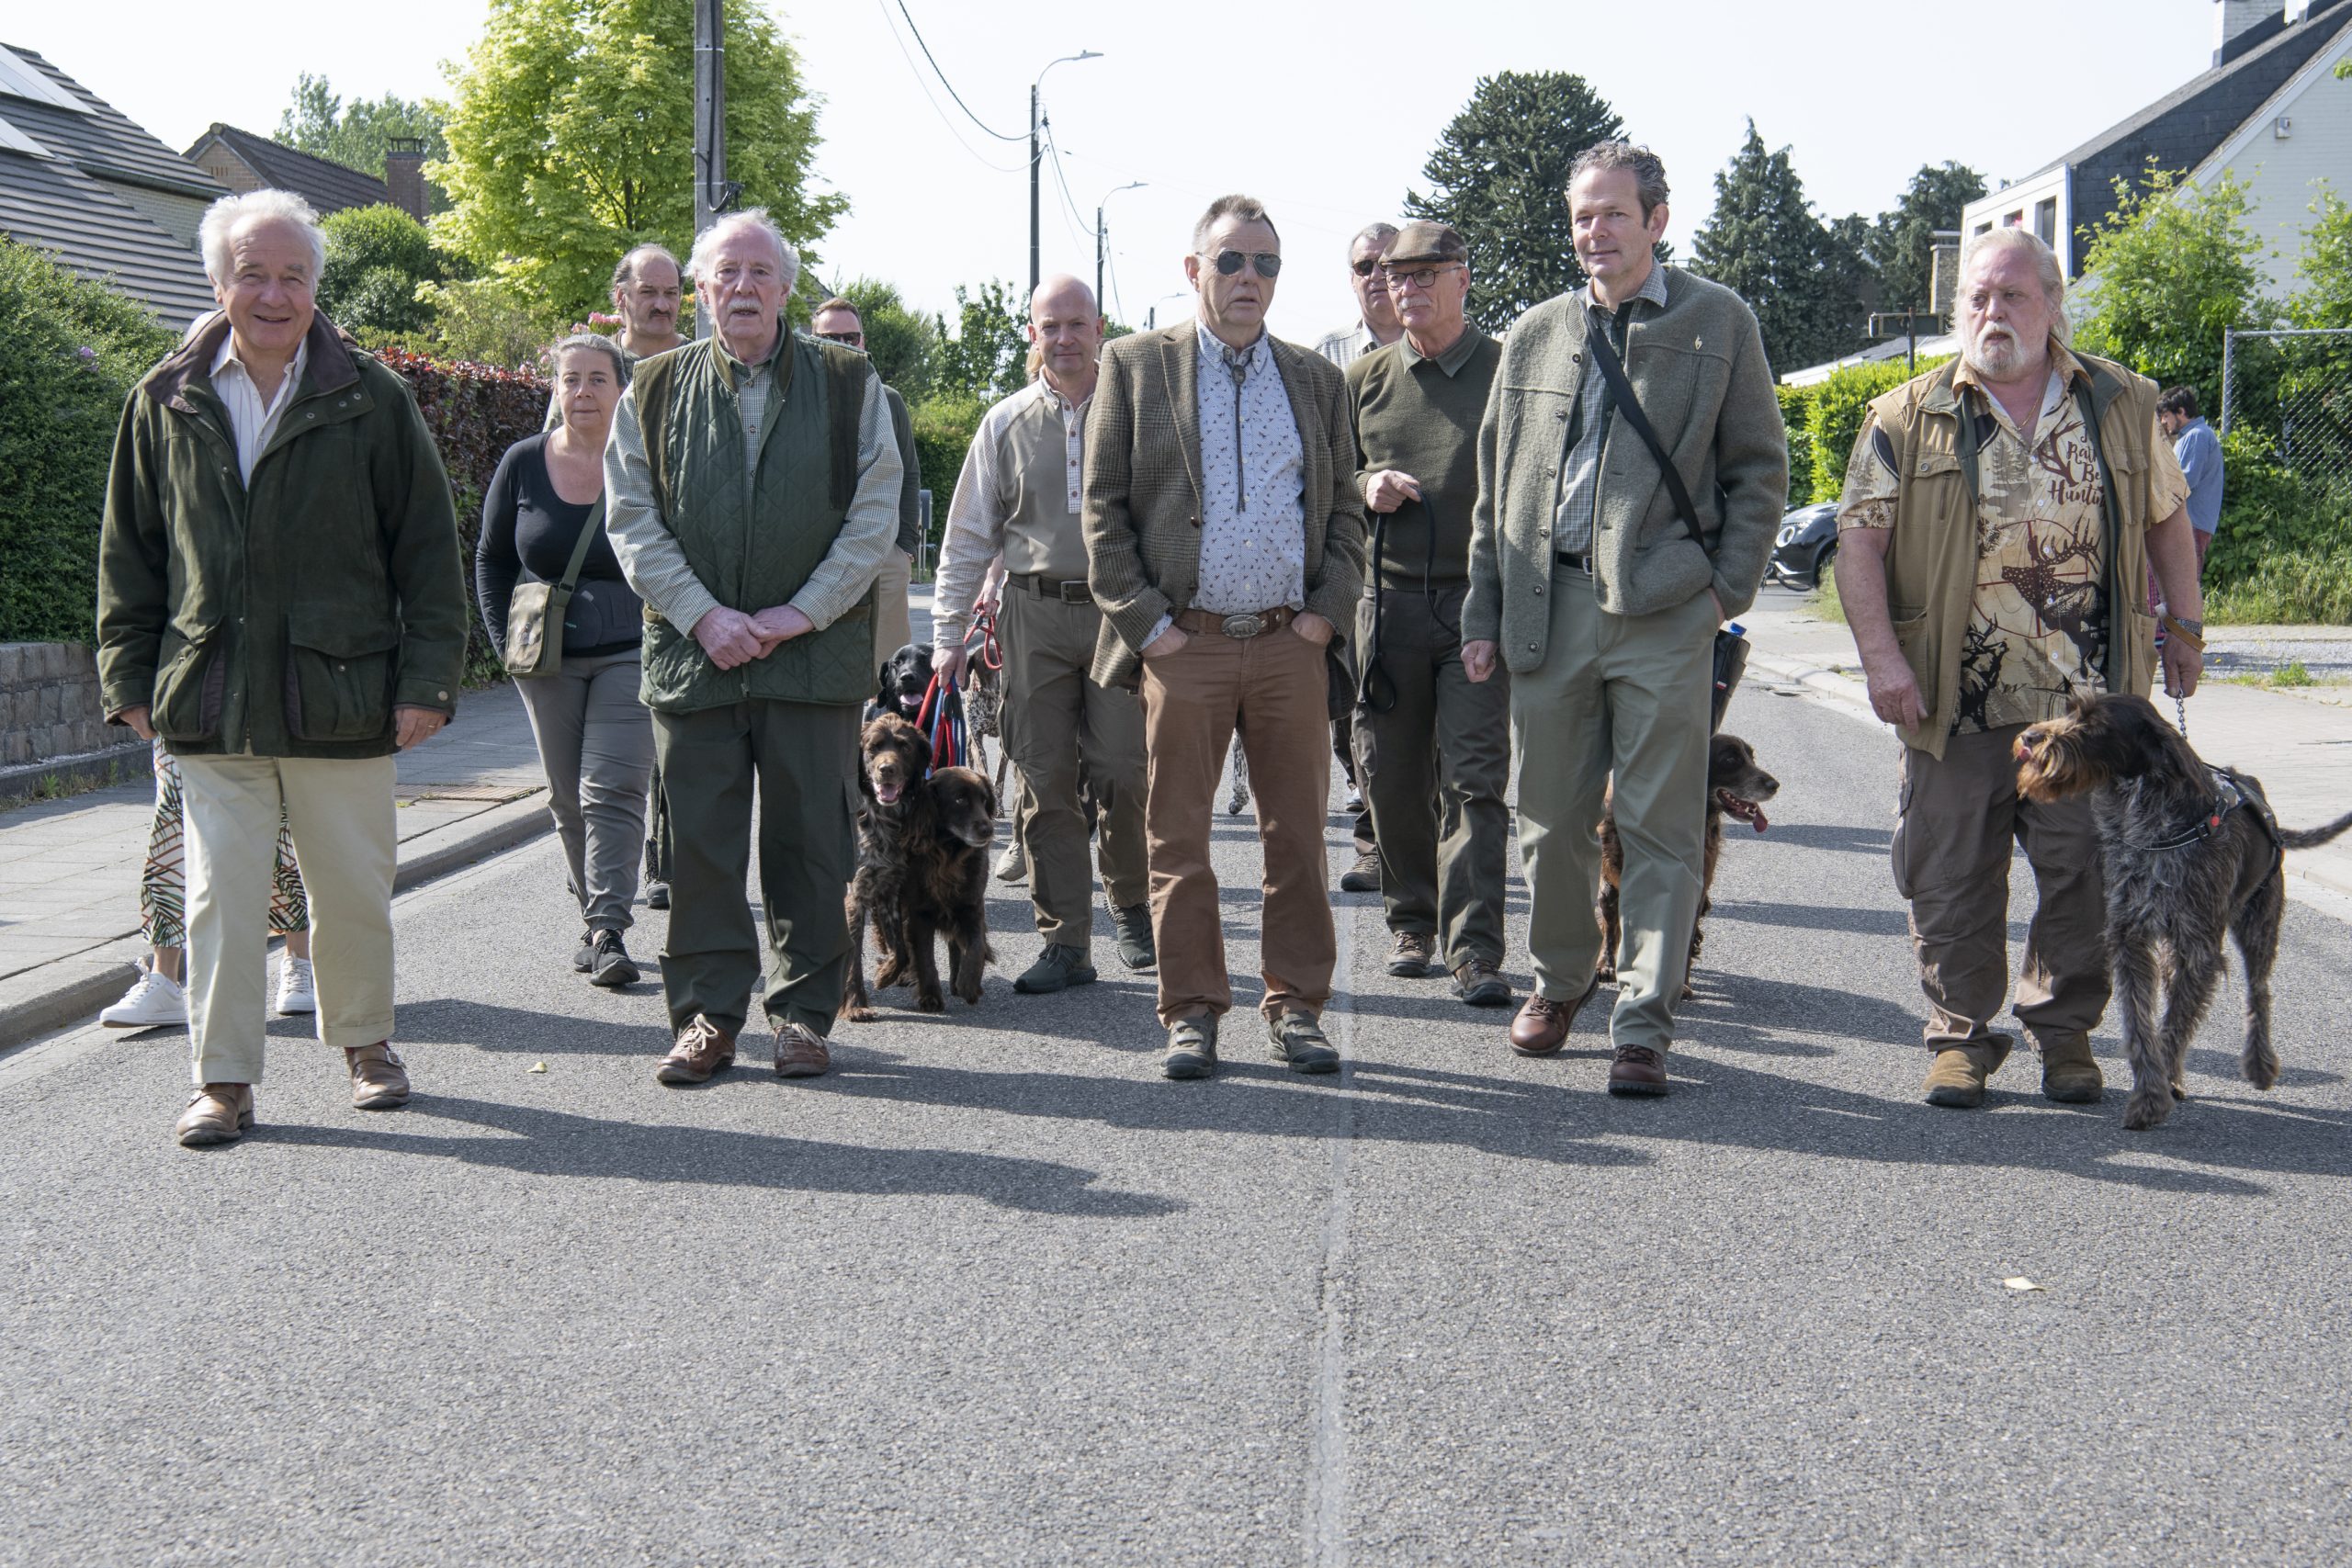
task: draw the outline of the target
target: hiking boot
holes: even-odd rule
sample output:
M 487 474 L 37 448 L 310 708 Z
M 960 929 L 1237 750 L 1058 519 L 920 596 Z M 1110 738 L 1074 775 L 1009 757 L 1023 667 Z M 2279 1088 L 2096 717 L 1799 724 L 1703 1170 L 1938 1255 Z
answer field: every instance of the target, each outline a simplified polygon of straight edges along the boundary
M 1473 955 L 1453 971 L 1453 992 L 1467 1005 L 1475 1007 L 1506 1007 L 1513 1000 L 1510 987 L 1496 964 L 1481 956 Z
M 1156 948 L 1148 902 L 1113 908 L 1112 914 L 1116 938 L 1116 953 L 1121 962 L 1132 970 L 1150 970 L 1156 966 Z
M 601 987 L 616 988 L 634 983 L 640 978 L 640 971 L 627 953 L 620 931 L 610 929 L 595 931 L 592 949 L 594 964 L 589 982 Z
M 254 1100 L 250 1084 L 209 1083 L 198 1089 L 175 1123 L 175 1135 L 181 1146 L 207 1146 L 237 1141 L 254 1123 Z
M 993 874 L 1001 881 L 1016 884 L 1027 880 L 1028 867 L 1023 847 L 1016 836 L 996 862 Z
M 1652 1097 L 1668 1093 L 1668 1082 L 1663 1054 L 1654 1048 L 1636 1045 L 1624 1045 L 1616 1048 L 1607 1081 L 1607 1091 L 1614 1097 Z
M 1182 1019 L 1170 1025 L 1162 1066 L 1163 1075 L 1171 1079 L 1200 1079 L 1213 1076 L 1216 1061 L 1216 1019 L 1206 1016 Z
M 1972 1109 L 1982 1105 L 1986 1081 L 2007 1057 L 2011 1043 L 2005 1037 L 1995 1035 L 1984 1043 L 1973 1045 L 1949 1045 L 1939 1049 L 1924 1082 L 1927 1103 L 1947 1108 Z
M 2042 1092 L 2045 1098 L 2055 1102 L 2076 1104 L 2097 1103 L 2102 1097 L 2104 1086 L 2103 1075 L 2092 1053 L 2086 1033 L 2076 1032 L 2038 1042 L 2042 1066 Z
M 1360 852 L 1351 866 L 1340 877 L 1339 886 L 1341 891 L 1355 893 L 1378 892 L 1381 886 L 1378 856 L 1374 852 Z
M 1339 1052 L 1329 1043 L 1315 1018 L 1302 1012 L 1291 1012 L 1267 1021 L 1274 1057 L 1284 1062 L 1294 1072 L 1321 1074 L 1337 1071 L 1340 1060 Z
M 1576 1016 L 1596 993 L 1600 983 L 1597 975 L 1580 997 L 1566 1000 L 1546 998 L 1539 991 L 1532 995 L 1516 1014 L 1509 1036 L 1514 1053 L 1523 1056 L 1551 1055 L 1565 1046 Z
M 1098 976 L 1083 948 L 1067 944 L 1047 943 L 1035 964 L 1015 979 L 1013 989 L 1020 994 L 1047 994 L 1070 987 L 1095 982 Z
M 390 1110 L 403 1107 L 411 1097 L 411 1084 L 402 1061 L 386 1041 L 362 1047 L 345 1049 L 351 1084 L 351 1104 L 357 1110 Z
M 1408 978 L 1427 977 L 1436 967 L 1435 943 L 1430 934 L 1415 931 L 1397 931 L 1393 933 L 1391 950 L 1385 964 L 1386 973 L 1394 976 Z

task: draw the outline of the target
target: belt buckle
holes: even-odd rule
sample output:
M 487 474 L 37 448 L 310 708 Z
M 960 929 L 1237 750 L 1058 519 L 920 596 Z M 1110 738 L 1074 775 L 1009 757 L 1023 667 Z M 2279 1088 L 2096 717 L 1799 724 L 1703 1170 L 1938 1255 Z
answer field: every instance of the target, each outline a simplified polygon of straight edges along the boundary
M 1087 583 L 1084 580 L 1071 581 L 1066 580 L 1056 584 L 1060 602 L 1076 604 L 1091 603 L 1091 596 Z
M 1219 628 L 1227 637 L 1240 639 L 1252 638 L 1261 634 L 1266 628 L 1265 617 L 1256 614 L 1241 614 L 1225 616 Z

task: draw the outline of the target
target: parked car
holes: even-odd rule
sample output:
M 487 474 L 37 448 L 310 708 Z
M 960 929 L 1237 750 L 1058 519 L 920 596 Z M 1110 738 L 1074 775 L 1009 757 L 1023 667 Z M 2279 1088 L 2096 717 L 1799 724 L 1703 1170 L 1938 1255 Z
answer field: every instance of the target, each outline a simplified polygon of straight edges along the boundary
M 1837 551 L 1836 502 L 1799 507 L 1785 513 L 1767 573 L 1771 580 L 1807 591 L 1819 585 Z

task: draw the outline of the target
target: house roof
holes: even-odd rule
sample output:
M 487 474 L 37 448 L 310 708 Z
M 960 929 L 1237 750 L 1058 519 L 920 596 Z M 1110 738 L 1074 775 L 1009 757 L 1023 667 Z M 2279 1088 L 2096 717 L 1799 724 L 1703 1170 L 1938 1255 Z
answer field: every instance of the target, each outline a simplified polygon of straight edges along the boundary
M 268 186 L 301 195 L 322 216 L 341 209 L 387 203 L 391 198 L 385 182 L 367 174 L 217 121 L 188 150 L 187 156 L 193 158 L 208 141 L 217 139 L 246 164 Z
M 2117 177 L 2137 180 L 2153 158 L 2156 166 L 2172 172 L 2194 169 L 2237 130 L 2314 56 L 2352 25 L 2352 0 L 2314 0 L 2303 23 L 2280 29 L 2264 42 L 2204 73 L 2035 172 L 2036 176 L 2064 165 L 2073 167 L 2078 201 L 2103 202 Z
M 53 254 L 71 271 L 113 284 L 176 327 L 214 306 L 210 290 L 196 251 L 157 226 L 119 192 L 129 186 L 205 202 L 226 193 L 221 186 L 34 51 L 12 45 L 0 48 L 0 232 Z

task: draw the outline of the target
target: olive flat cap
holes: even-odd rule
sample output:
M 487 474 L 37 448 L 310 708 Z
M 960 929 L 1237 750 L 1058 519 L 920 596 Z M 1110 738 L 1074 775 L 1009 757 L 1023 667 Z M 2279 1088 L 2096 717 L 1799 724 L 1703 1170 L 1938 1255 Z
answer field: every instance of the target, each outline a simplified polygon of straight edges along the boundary
M 1421 220 L 1407 223 L 1380 257 L 1384 265 L 1391 267 L 1408 263 L 1467 262 L 1467 246 L 1453 228 L 1440 221 Z

